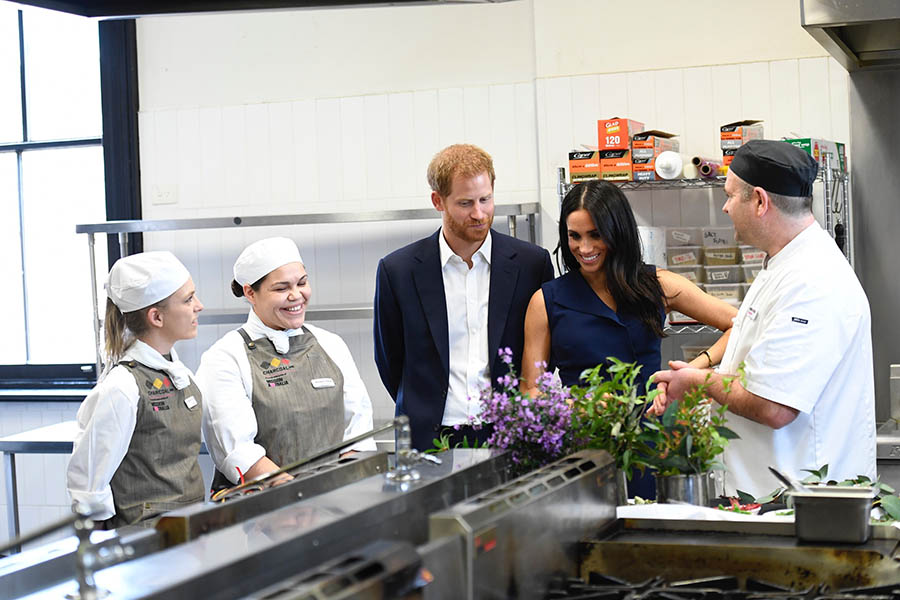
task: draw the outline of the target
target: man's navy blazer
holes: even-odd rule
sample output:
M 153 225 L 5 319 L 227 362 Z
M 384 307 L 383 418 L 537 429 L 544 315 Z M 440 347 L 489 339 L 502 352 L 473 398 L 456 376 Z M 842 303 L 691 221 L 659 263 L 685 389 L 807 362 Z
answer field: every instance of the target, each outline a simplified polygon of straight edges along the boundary
M 374 329 L 375 359 L 383 383 L 395 401 L 397 414 L 406 414 L 410 419 L 413 446 L 421 451 L 430 448 L 439 432 L 449 385 L 449 340 L 447 311 L 438 240 L 440 229 L 434 234 L 400 249 L 383 258 L 378 264 L 374 308 Z M 498 357 L 498 349 L 508 347 L 513 351 L 513 363 L 520 374 L 524 337 L 524 322 L 527 306 L 534 292 L 555 276 L 549 254 L 545 249 L 491 230 L 492 248 L 488 313 L 488 353 L 492 385 L 509 369 Z

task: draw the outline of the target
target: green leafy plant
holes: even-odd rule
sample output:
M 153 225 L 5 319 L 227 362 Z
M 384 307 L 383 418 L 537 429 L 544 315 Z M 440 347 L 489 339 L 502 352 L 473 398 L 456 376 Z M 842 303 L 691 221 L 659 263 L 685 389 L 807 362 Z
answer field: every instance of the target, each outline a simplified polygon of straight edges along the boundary
M 843 487 L 870 487 L 876 490 L 876 495 L 873 501 L 873 507 L 880 507 L 885 515 L 879 519 L 873 519 L 874 522 L 885 523 L 896 521 L 900 521 L 900 498 L 896 494 L 896 490 L 891 486 L 882 482 L 878 478 L 874 480 L 864 475 L 859 475 L 855 478 L 841 480 L 827 479 L 829 465 L 826 464 L 817 469 L 803 469 L 808 475 L 800 481 L 805 485 L 810 486 L 825 485 Z M 771 492 L 754 500 L 751 494 L 738 490 L 736 491 L 742 503 L 746 500 L 756 502 L 760 504 L 784 504 L 790 507 L 792 503 L 786 494 L 787 490 L 784 486 L 777 488 Z
M 643 472 L 648 465 L 647 459 L 654 451 L 649 444 L 655 437 L 653 433 L 644 429 L 641 417 L 659 392 L 649 384 L 641 395 L 635 382 L 641 366 L 610 357 L 607 364 L 602 364 L 583 372 L 581 378 L 583 385 L 573 386 L 570 391 L 574 402 L 572 421 L 574 438 L 580 446 L 605 450 L 616 460 L 616 465 L 630 480 L 635 467 Z
M 727 407 L 707 400 L 706 393 L 710 385 L 710 377 L 708 374 L 704 383 L 691 389 L 679 400 L 671 402 L 662 416 L 645 423 L 645 429 L 654 432 L 653 438 L 656 452 L 648 457 L 648 463 L 658 470 L 659 474 L 664 476 L 707 472 L 724 468 L 718 457 L 724 452 L 729 440 L 738 438 L 737 434 L 725 426 Z M 725 378 L 723 384 L 727 392 L 734 378 Z
M 452 449 L 450 442 L 452 434 L 450 427 L 443 429 L 438 438 L 433 439 L 433 447 L 425 450 L 425 453 L 434 454 L 447 451 Z M 471 449 L 488 448 L 487 442 L 480 443 L 477 441 L 470 443 L 467 437 L 463 436 L 462 441 L 452 446 L 455 448 Z

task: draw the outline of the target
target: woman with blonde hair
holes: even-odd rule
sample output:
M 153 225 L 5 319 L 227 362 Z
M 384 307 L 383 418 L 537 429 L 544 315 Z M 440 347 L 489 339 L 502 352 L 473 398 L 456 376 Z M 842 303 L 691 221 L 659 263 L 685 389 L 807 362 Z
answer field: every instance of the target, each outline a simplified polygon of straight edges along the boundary
M 111 528 L 142 522 L 176 508 L 204 499 L 204 487 L 198 459 L 201 442 L 201 393 L 188 368 L 179 360 L 173 346 L 176 341 L 197 337 L 197 315 L 203 308 L 186 267 L 168 251 L 135 254 L 116 261 L 108 275 L 105 326 L 107 367 L 82 404 L 77 415 L 78 432 L 67 471 L 67 487 L 73 502 L 103 508 L 95 517 Z

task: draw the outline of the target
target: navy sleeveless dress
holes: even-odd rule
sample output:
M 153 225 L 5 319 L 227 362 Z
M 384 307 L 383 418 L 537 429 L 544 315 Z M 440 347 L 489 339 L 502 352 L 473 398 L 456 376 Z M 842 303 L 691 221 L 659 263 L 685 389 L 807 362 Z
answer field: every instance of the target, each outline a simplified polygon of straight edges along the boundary
M 661 340 L 636 315 L 614 311 L 601 300 L 578 271 L 571 271 L 542 286 L 551 337 L 549 371 L 558 368 L 561 381 L 566 386 L 578 384 L 582 372 L 605 362 L 610 355 L 624 362 L 635 362 L 642 366 L 636 381 L 642 394 L 648 379 L 661 365 Z M 629 484 L 629 496 L 639 495 L 644 498 L 655 498 L 655 483 L 649 472 L 643 478 L 637 471 Z M 664 319 L 664 309 L 660 306 L 660 324 Z

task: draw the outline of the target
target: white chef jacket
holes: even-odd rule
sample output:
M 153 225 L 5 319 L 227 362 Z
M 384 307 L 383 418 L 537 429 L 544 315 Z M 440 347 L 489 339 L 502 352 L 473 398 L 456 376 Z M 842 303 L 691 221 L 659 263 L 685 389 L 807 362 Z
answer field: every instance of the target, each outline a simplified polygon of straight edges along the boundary
M 227 333 L 203 354 L 196 378 L 203 394 L 203 433 L 210 455 L 221 473 L 236 473 L 236 467 L 245 472 L 266 454 L 266 449 L 254 442 L 257 434 L 257 423 L 251 400 L 253 391 L 252 376 L 244 341 L 236 329 Z M 371 401 L 346 343 L 337 335 L 305 322 L 305 327 L 314 335 L 322 348 L 341 370 L 344 380 L 343 394 L 345 427 L 343 439 L 348 439 L 373 429 L 373 414 Z M 251 340 L 267 337 L 272 330 L 264 325 L 251 309 L 247 322 L 243 326 Z M 376 451 L 375 440 L 370 438 L 345 450 Z M 291 331 L 296 335 L 305 335 L 301 329 Z
M 441 424 L 447 426 L 470 423 L 470 417 L 477 417 L 481 411 L 479 397 L 482 389 L 490 386 L 490 378 L 488 350 L 488 311 L 490 288 L 490 264 L 492 244 L 490 232 L 472 258 L 473 265 L 471 270 L 463 259 L 454 253 L 445 240 L 443 227 L 438 238 L 448 322 L 449 360 L 449 387 Z
M 741 438 L 730 442 L 725 454 L 726 488 L 732 494 L 736 488 L 760 497 L 780 486 L 767 469 L 770 465 L 798 479 L 808 475 L 801 470 L 829 465 L 828 478 L 839 480 L 864 475 L 874 479 L 876 470 L 876 441 L 873 366 L 869 302 L 854 272 L 831 238 L 815 221 L 768 261 L 747 292 L 739 310 L 718 372 L 733 375 L 744 362 L 745 388 L 754 394 L 800 411 L 794 421 L 777 430 L 733 414 L 728 414 L 728 424 Z
M 117 364 L 105 374 L 87 396 L 79 408 L 76 418 L 78 429 L 73 446 L 73 452 L 67 467 L 67 490 L 74 504 L 81 502 L 103 506 L 104 513 L 96 515 L 96 519 L 104 520 L 116 515 L 110 482 L 128 450 L 136 424 L 138 403 L 140 396 L 135 378 L 126 367 Z M 133 360 L 154 369 L 165 371 L 179 390 L 189 385 L 190 371 L 180 362 L 174 349 L 171 350 L 171 362 L 144 342 L 136 340 L 123 355 L 122 361 Z

